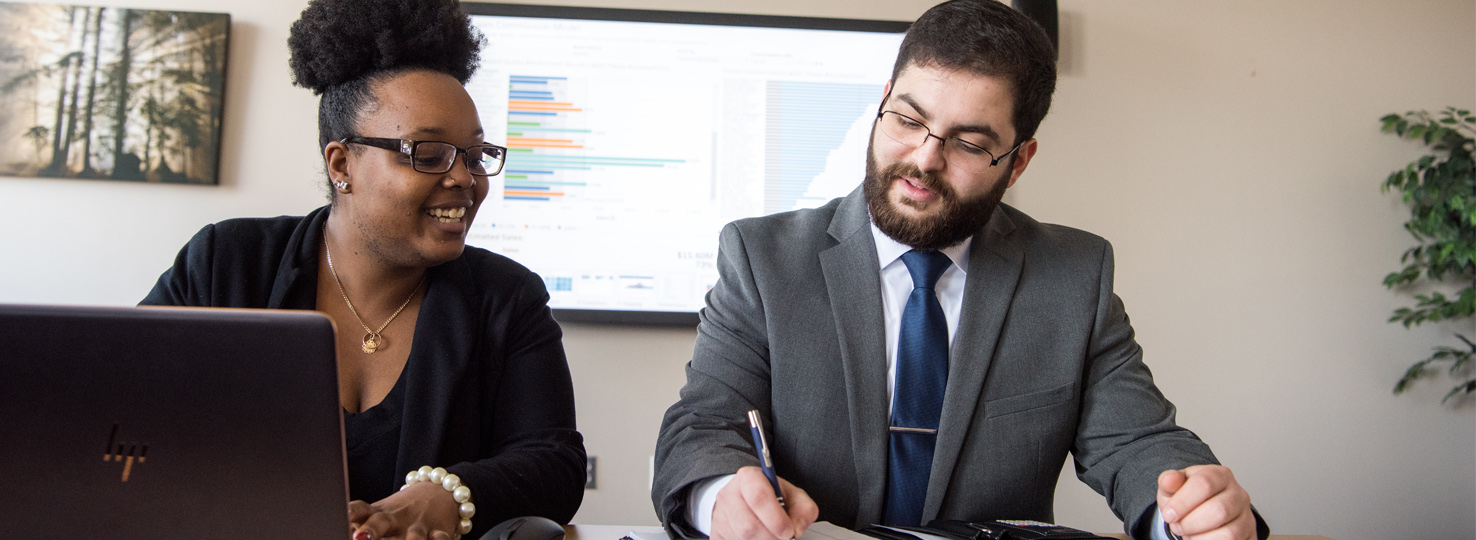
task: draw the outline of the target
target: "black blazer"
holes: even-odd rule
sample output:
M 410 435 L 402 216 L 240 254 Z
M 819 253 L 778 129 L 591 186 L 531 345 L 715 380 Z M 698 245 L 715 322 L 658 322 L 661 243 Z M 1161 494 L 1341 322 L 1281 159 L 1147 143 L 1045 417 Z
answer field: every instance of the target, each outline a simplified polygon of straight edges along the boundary
M 469 537 L 475 538 L 496 523 L 514 516 L 541 515 L 566 524 L 577 511 L 583 496 L 586 456 L 581 435 L 576 431 L 573 389 L 558 326 L 547 307 L 548 295 L 540 277 L 514 261 L 482 249 L 467 247 L 459 259 L 431 268 L 405 372 L 405 403 L 396 469 L 405 473 L 424 465 L 441 466 L 458 475 L 471 490 L 478 510 Z M 206 226 L 192 238 L 141 304 L 286 309 L 315 309 L 321 229 L 330 211 L 324 206 L 303 217 L 234 219 Z

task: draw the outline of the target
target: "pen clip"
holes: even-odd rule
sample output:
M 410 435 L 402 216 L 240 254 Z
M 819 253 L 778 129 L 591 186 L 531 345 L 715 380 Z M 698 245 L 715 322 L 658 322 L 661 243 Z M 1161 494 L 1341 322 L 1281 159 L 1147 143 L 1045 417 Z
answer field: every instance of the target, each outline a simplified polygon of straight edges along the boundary
M 754 441 L 755 449 L 761 462 L 762 468 L 771 469 L 773 466 L 762 421 L 758 410 L 750 410 L 748 413 L 748 418 Z

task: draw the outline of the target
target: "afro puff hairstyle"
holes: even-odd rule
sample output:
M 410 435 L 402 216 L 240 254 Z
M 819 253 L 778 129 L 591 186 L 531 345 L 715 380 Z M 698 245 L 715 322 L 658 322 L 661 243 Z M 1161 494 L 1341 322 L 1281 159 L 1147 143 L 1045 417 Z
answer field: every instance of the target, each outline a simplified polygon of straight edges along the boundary
M 288 43 L 294 84 L 308 89 L 320 96 L 319 121 L 320 150 L 330 142 L 354 135 L 359 112 L 373 103 L 372 83 L 407 71 L 424 70 L 447 74 L 465 85 L 478 67 L 480 50 L 486 41 L 456 0 L 311 0 L 291 28 Z

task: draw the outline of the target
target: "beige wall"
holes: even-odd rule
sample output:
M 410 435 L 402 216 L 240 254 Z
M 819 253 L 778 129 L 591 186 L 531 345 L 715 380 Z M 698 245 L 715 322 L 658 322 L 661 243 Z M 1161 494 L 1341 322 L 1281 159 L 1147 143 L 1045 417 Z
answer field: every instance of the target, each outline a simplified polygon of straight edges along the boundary
M 1378 285 L 1410 240 L 1399 228 L 1404 210 L 1395 198 L 1379 194 L 1380 179 L 1416 155 L 1420 148 L 1377 133 L 1377 118 L 1388 112 L 1476 103 L 1476 1 L 1062 1 L 1063 70 L 1054 110 L 1040 131 L 1041 152 L 1008 200 L 1038 218 L 1091 230 L 1115 242 L 1118 285 L 1162 389 L 1180 406 L 1180 422 L 1198 431 L 1231 467 L 1278 532 L 1326 535 L 1341 540 L 1398 538 L 1476 538 L 1476 406 L 1453 410 L 1438 405 L 1445 383 L 1426 383 L 1408 396 L 1390 396 L 1389 389 L 1404 367 L 1454 330 L 1472 332 L 1472 324 L 1408 331 L 1382 321 L 1403 299 Z M 221 187 L 140 186 L 84 181 L 0 179 L 0 302 L 128 304 L 140 299 L 186 239 L 204 223 L 245 215 L 301 214 L 321 203 L 311 94 L 289 86 L 284 38 L 303 0 L 152 0 L 130 6 L 231 12 L 234 18 Z M 675 397 L 695 333 L 691 330 L 570 325 L 566 337 L 588 449 L 600 459 L 599 490 L 589 491 L 577 523 L 649 524 L 655 521 L 646 490 L 649 459 L 661 413 Z M 677 0 L 588 0 L 585 5 L 895 19 L 913 19 L 932 2 L 925 0 L 752 0 L 743 4 Z M 1068 475 L 1057 498 L 1059 521 L 1102 531 L 1119 527 L 1101 500 Z

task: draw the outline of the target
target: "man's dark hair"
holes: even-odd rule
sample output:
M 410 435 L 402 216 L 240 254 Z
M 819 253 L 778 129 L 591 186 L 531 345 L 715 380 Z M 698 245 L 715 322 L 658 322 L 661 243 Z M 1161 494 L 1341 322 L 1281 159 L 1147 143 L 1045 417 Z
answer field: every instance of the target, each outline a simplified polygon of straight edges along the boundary
M 933 66 L 945 69 L 960 69 L 980 75 L 1003 78 L 1011 83 L 1015 99 L 1013 117 L 1017 144 L 1032 137 L 1049 109 L 1056 82 L 1056 52 L 1046 32 L 1036 23 L 1017 11 L 995 0 L 949 0 L 930 9 L 911 25 L 901 45 L 892 74 L 893 81 L 909 66 Z
M 456 0 L 312 0 L 291 27 L 288 42 L 294 84 L 308 89 L 321 96 L 318 115 L 320 150 L 330 142 L 354 135 L 360 113 L 374 104 L 372 84 L 408 71 L 423 70 L 446 74 L 465 84 L 478 67 L 480 50 L 486 41 Z

